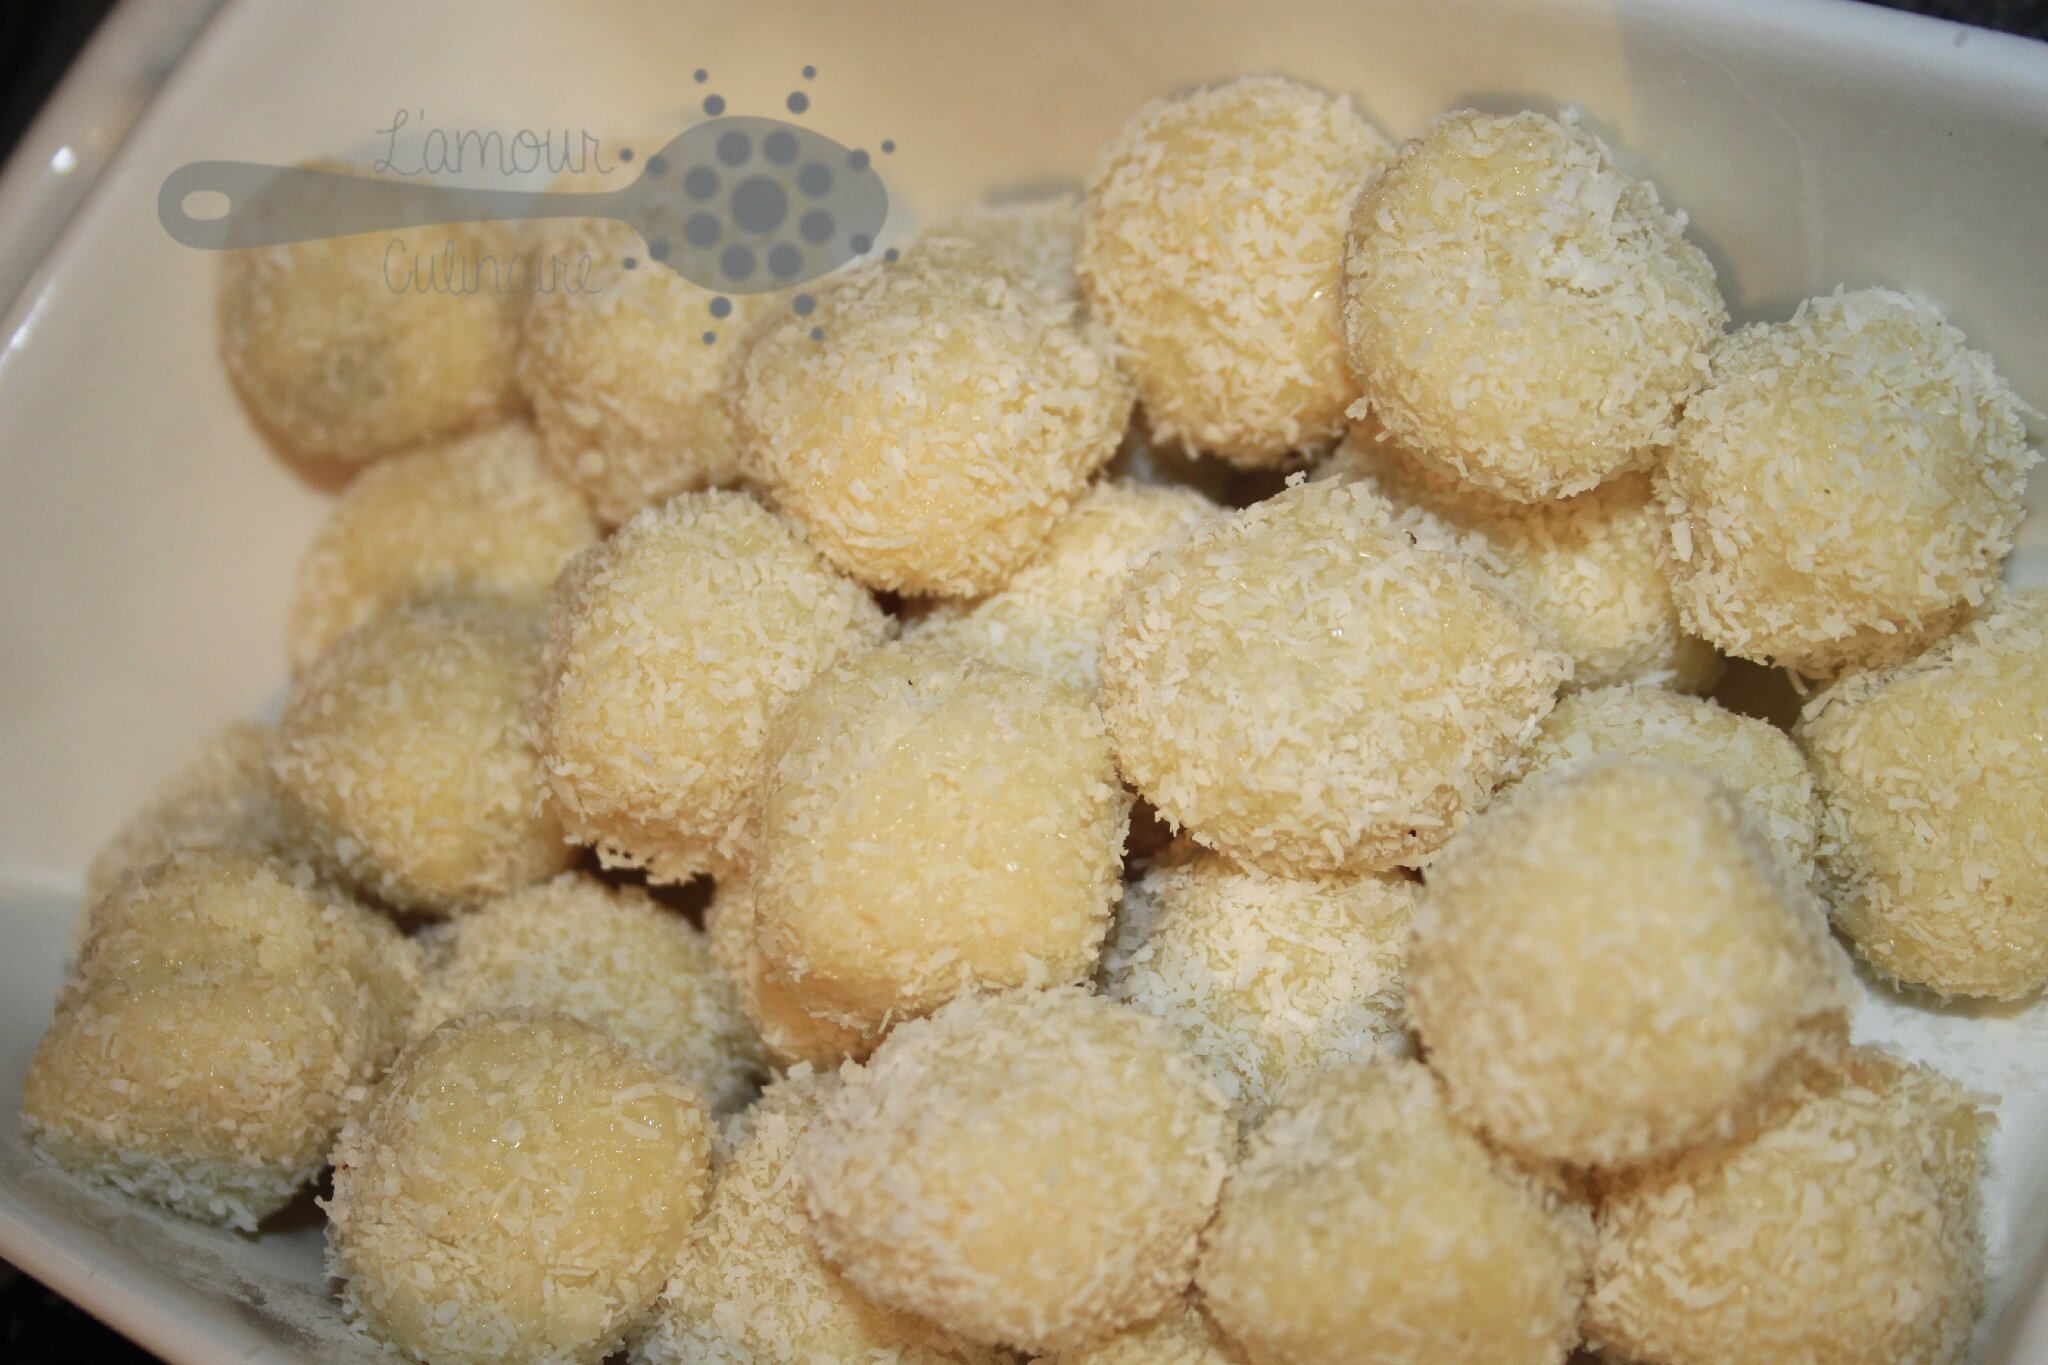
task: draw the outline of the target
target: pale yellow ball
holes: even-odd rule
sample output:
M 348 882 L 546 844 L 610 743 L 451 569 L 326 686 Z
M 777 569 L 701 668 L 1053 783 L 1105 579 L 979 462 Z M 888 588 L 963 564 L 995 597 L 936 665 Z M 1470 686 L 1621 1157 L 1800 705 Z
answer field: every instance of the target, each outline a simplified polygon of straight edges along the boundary
M 1079 274 L 1090 307 L 1113 331 L 1152 428 L 1160 437 L 1251 465 L 1270 464 L 1336 437 L 1358 388 L 1346 364 L 1341 308 L 1346 209 L 1392 150 L 1346 99 L 1283 77 L 1247 78 L 1148 104 L 1103 149 L 1092 176 L 1082 216 Z
M 702 1103 L 688 1087 L 589 1026 L 561 1017 L 482 1016 L 444 1027 L 409 1045 L 363 1115 L 349 1123 L 334 1151 L 334 1191 L 327 1203 L 329 1264 L 349 1315 L 411 1357 L 450 1365 L 598 1365 L 653 1305 L 707 1194 L 712 1126 Z
M 798 1147 L 819 1247 L 863 1293 L 978 1341 L 1033 1351 L 1077 1350 L 1166 1311 L 1190 1284 L 1200 1231 L 1211 1218 L 1235 1130 L 1204 1070 L 1156 1019 L 1075 988 L 963 997 L 928 1019 L 902 1024 L 824 1105 Z
M 640 514 L 611 538 L 573 561 L 557 586 L 549 617 L 545 688 L 537 713 L 549 782 L 570 836 L 593 847 L 606 865 L 644 868 L 656 882 L 683 882 L 707 870 L 722 876 L 746 865 L 753 840 L 752 791 L 769 722 L 779 707 L 840 658 L 879 643 L 891 624 L 864 589 L 835 572 L 786 522 L 745 494 L 688 493 Z
M 1243 1365 L 1244 1358 L 1194 1303 L 1181 1303 L 1156 1320 L 1125 1331 L 1095 1346 L 1039 1358 L 1049 1365 Z
M 1984 616 L 1913 662 L 1898 668 L 1851 675 L 1810 702 L 1796 732 L 1814 766 L 1824 807 L 1819 856 L 1837 924 L 1865 958 L 1887 976 L 1944 994 L 2020 999 L 2048 984 L 2048 871 L 2040 857 L 2041 815 L 2048 803 L 2048 590 L 2030 589 L 2004 594 Z
M 1106 628 L 1102 657 L 1102 704 L 1124 776 L 1165 816 L 1208 846 L 1278 875 L 1379 870 L 1422 862 L 1483 802 L 1550 706 L 1571 665 L 1453 544 L 1402 522 L 1395 509 L 1369 488 L 1324 482 L 1297 487 L 1233 515 L 1204 523 L 1140 565 Z
M 886 1031 L 880 1024 L 865 1028 L 846 1027 L 811 1011 L 756 942 L 754 897 L 750 881 L 742 876 L 719 880 L 706 913 L 705 926 L 713 959 L 736 994 L 741 1009 L 774 1061 L 783 1066 L 806 1062 L 823 1067 L 848 1058 L 864 1059 Z
M 1783 324 L 1751 326 L 1727 339 L 1714 353 L 1712 381 L 1689 404 L 1657 479 L 1657 495 L 1673 525 L 1673 589 L 1687 626 L 1732 654 L 1813 674 L 1904 661 L 1950 628 L 1994 586 L 2021 514 L 2026 473 L 2040 456 L 2028 448 L 2021 405 L 1984 355 L 1932 310 L 1890 290 L 1866 290 L 1809 299 Z
M 762 770 L 760 851 L 752 873 L 757 944 L 804 1008 L 846 1028 L 869 1031 L 929 1011 L 965 990 L 1080 982 L 1092 971 L 1118 894 L 1130 797 L 1119 783 L 1100 717 L 1080 694 L 1062 684 L 969 659 L 934 646 L 905 641 L 871 652 L 819 680 L 779 714 L 773 725 Z
M 1252 1365 L 1559 1365 L 1577 1343 L 1577 1319 L 1592 1249 L 1587 1212 L 1495 1153 L 1454 1119 L 1428 1070 L 1413 1061 L 1387 1060 L 1336 1066 L 1297 1087 L 1249 1138 L 1206 1239 L 1198 1280 L 1209 1310 Z
M 35 1151 L 61 1167 L 191 1217 L 249 1231 L 318 1176 L 337 1132 L 398 1048 L 419 982 L 418 953 L 388 920 L 313 883 L 309 876 L 250 854 L 221 849 L 179 852 L 122 882 L 88 914 L 75 965 L 23 1081 L 22 1118 Z
M 1609 1167 L 1650 1159 L 1732 1131 L 1765 1098 L 1784 1063 L 1839 1045 L 1852 996 L 1846 960 L 1827 934 L 1824 909 L 1805 883 L 1785 868 L 1734 793 L 1696 769 L 1639 759 L 1617 758 L 1571 768 L 1525 786 L 1466 829 L 1432 866 L 1416 911 L 1407 982 L 1409 1017 L 1457 1112 L 1502 1145 L 1533 1161 Z
M 1679 409 L 1706 378 L 1708 351 L 1727 318 L 1709 261 L 1682 233 L 1684 219 L 1660 206 L 1654 188 L 1619 171 L 1607 146 L 1579 126 L 1532 113 L 1497 116 L 1465 111 L 1440 117 L 1403 145 L 1356 202 L 1346 249 L 1344 314 L 1350 359 L 1363 389 L 1362 403 L 1396 441 L 1436 467 L 1500 497 L 1528 503 L 1582 492 L 1624 471 L 1646 467 L 1672 436 Z

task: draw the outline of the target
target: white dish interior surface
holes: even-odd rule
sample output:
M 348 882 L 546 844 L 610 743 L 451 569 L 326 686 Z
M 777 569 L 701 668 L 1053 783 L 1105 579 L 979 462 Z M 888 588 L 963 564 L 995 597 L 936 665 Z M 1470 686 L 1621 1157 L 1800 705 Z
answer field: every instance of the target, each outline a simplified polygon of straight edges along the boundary
M 329 503 L 270 455 L 246 422 L 215 358 L 212 294 L 217 260 L 172 242 L 155 217 L 157 187 L 172 168 L 198 158 L 290 162 L 318 154 L 375 155 L 396 109 L 421 126 L 661 135 L 687 127 L 708 90 L 737 112 L 781 115 L 788 91 L 808 90 L 807 122 L 849 146 L 898 145 L 881 166 L 895 201 L 886 241 L 973 193 L 1080 179 L 1103 141 L 1146 99 L 1241 72 L 1280 71 L 1351 95 L 1396 137 L 1446 108 L 1575 108 L 1690 217 L 1739 321 L 1784 317 L 1799 298 L 1839 286 L 1897 286 L 1942 306 L 2036 408 L 2048 409 L 2048 251 L 2048 47 L 1830 0 L 1658 3 L 1354 0 L 1280 6 L 1245 0 L 958 7 L 936 0 L 736 4 L 360 3 L 243 0 L 205 32 L 15 309 L 0 374 L 0 851 L 0 1252 L 175 1362 L 375 1358 L 343 1331 L 322 1274 L 319 1220 L 307 1211 L 256 1240 L 190 1225 L 87 1192 L 29 1157 L 14 1121 L 21 1078 L 65 965 L 82 868 L 93 850 L 212 727 L 265 710 L 283 684 L 283 611 L 296 561 Z M 1988 1197 L 1992 1287 L 1979 1361 L 2048 1359 L 2048 1303 L 2039 1287 L 2048 1226 L 2048 1005 L 1937 1008 L 1873 992 L 1857 1028 L 2003 1097 Z M 2048 518 L 2032 517 L 2010 568 L 2014 582 L 2048 582 Z M 2048 474 L 2035 477 L 2031 505 L 2048 500 Z

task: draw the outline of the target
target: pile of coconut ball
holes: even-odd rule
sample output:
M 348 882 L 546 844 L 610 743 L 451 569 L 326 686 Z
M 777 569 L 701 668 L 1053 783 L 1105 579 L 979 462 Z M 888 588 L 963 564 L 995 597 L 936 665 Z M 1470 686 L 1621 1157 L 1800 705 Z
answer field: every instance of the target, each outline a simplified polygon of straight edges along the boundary
M 2000 589 L 2030 464 L 2021 402 L 1935 310 L 1887 289 L 1833 293 L 1732 333 L 1711 265 L 1655 193 L 1572 119 L 1450 113 L 1393 147 L 1340 96 L 1257 77 L 1148 105 L 1111 141 L 1081 198 L 975 207 L 818 288 L 814 313 L 763 305 L 738 345 L 701 343 L 706 295 L 664 269 L 610 270 L 589 295 L 391 294 L 379 236 L 261 250 L 234 263 L 220 306 L 227 368 L 257 424 L 295 460 L 359 468 L 299 571 L 281 719 L 227 730 L 94 863 L 76 965 L 27 1080 L 23 1118 L 49 1161 L 192 1217 L 249 1231 L 321 1177 L 339 1303 L 362 1331 L 424 1362 L 596 1362 L 624 1346 L 642 1364 L 1556 1365 L 1579 1348 L 1650 1365 L 1875 1365 L 1959 1360 L 1984 1295 L 1980 1183 L 1993 1099 L 1849 1036 L 1853 949 L 1888 990 L 2014 1002 L 2048 983 L 2048 594 Z M 1809 698 L 1790 733 L 1706 697 L 1731 656 L 1793 673 Z

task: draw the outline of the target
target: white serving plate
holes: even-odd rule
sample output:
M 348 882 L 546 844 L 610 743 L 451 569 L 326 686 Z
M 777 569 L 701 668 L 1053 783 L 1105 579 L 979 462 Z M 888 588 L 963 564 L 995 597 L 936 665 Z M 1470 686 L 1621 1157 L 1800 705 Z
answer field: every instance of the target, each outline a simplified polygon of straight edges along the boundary
M 86 1193 L 29 1159 L 12 1121 L 21 1077 L 61 975 L 82 867 L 91 851 L 213 725 L 263 708 L 283 679 L 282 613 L 293 566 L 324 508 L 251 434 L 213 358 L 212 259 L 174 244 L 155 221 L 156 186 L 191 159 L 297 160 L 318 153 L 375 151 L 395 109 L 447 127 L 679 131 L 706 88 L 724 94 L 734 112 L 775 113 L 812 63 L 810 123 L 849 145 L 899 144 L 883 168 L 906 224 L 974 191 L 1080 177 L 1100 144 L 1144 98 L 1245 71 L 1281 71 L 1355 95 L 1395 135 L 1446 107 L 1577 107 L 1690 215 L 1739 319 L 1782 316 L 1798 298 L 1839 285 L 1894 284 L 1940 303 L 2037 407 L 2047 408 L 2048 47 L 1833 0 L 1330 0 L 1281 6 L 1250 0 L 991 6 L 839 0 L 773 4 L 613 3 L 238 0 L 215 18 L 170 78 L 0 329 L 0 891 L 0 1253 L 176 1363 L 374 1358 L 340 1331 L 320 1270 L 320 1230 L 311 1216 L 255 1240 L 195 1227 Z M 1982 1012 L 1873 999 L 1859 1027 L 2005 1097 L 1990 1186 L 1993 1291 L 1979 1361 L 2048 1361 L 2048 1300 L 2038 1289 L 2048 1226 L 2048 1006 Z M 2048 581 L 2048 518 L 2033 519 L 2013 566 L 2017 581 Z

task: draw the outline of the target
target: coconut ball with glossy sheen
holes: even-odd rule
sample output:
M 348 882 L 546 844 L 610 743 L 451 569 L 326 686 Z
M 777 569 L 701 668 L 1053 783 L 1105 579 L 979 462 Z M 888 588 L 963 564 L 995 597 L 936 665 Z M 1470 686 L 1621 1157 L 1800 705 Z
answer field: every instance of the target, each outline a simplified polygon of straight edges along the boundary
M 1816 1069 L 1755 1135 L 1741 1142 L 1701 1148 L 1609 1183 L 1601 1203 L 1595 1280 L 1584 1321 L 1591 1342 L 1616 1357 L 1692 1365 L 1860 1365 L 1880 1361 L 1962 1361 L 1984 1293 L 1985 1260 L 1980 1183 L 1992 1121 L 1987 1096 L 1972 1095 L 1938 1072 L 1860 1048 L 1838 1069 Z
M 864 1293 L 979 1341 L 1038 1352 L 1078 1349 L 1166 1311 L 1185 1290 L 1224 1175 L 1234 1131 L 1221 1097 L 1198 1063 L 1157 1020 L 1074 987 L 962 998 L 926 1020 L 904 1023 L 826 1103 L 799 1145 L 798 1159 L 820 1248 Z
M 831 561 L 870 587 L 916 595 L 963 596 L 991 592 L 1035 554 L 1097 469 L 1111 458 L 1128 422 L 1132 394 L 1079 303 L 978 253 L 929 252 L 913 245 L 898 262 L 874 262 L 819 290 L 813 315 L 787 317 L 756 335 L 741 362 L 734 408 L 749 472 Z
M 1576 125 L 1529 112 L 1497 117 L 1468 111 L 1442 116 L 1405 144 L 1356 201 L 1346 248 L 1344 318 L 1351 362 L 1363 388 L 1362 403 L 1394 439 L 1432 465 L 1497 496 L 1528 503 L 1582 492 L 1625 470 L 1647 467 L 1654 449 L 1670 441 L 1680 407 L 1706 378 L 1708 351 L 1727 318 L 1710 263 L 1682 234 L 1684 219 L 1663 209 L 1653 188 L 1620 172 L 1604 144 Z
M 1295 1089 L 1250 1137 L 1207 1236 L 1198 1281 L 1209 1310 L 1253 1365 L 1559 1365 L 1577 1343 L 1577 1319 L 1592 1248 L 1587 1213 L 1488 1148 L 1453 1118 L 1428 1071 L 1416 1062 L 1388 1060 L 1334 1067 Z
M 1079 982 L 1093 970 L 1119 889 L 1130 797 L 1119 783 L 1099 715 L 1077 691 L 1044 678 L 975 661 L 934 646 L 905 642 L 872 651 L 816 682 L 777 716 L 771 731 L 761 785 L 761 844 L 752 875 L 758 945 L 805 1008 L 847 1028 L 869 1030 L 930 1010 L 965 990 Z
M 995 1350 L 961 1344 L 927 1321 L 871 1301 L 829 1264 L 816 1246 L 796 1164 L 797 1145 L 812 1123 L 820 1104 L 839 1084 L 837 1076 L 801 1067 L 776 1081 L 740 1120 L 732 1154 L 720 1164 L 707 1209 L 693 1231 L 635 1355 L 645 1365 L 759 1365 L 764 1362 L 858 1362 L 876 1365 L 999 1365 L 1006 1357 Z
M 1369 419 L 1354 426 L 1345 443 L 1312 477 L 1368 480 L 1391 501 L 1437 519 L 1495 576 L 1498 583 L 1574 662 L 1567 691 L 1637 680 L 1654 681 L 1688 693 L 1707 690 L 1722 672 L 1722 660 L 1712 647 L 1682 626 L 1665 570 L 1669 529 L 1644 474 L 1625 475 L 1561 501 L 1527 504 L 1501 499 L 1429 467 L 1376 434 L 1379 426 Z
M 1715 350 L 1712 382 L 1691 401 L 1657 477 L 1657 494 L 1673 524 L 1673 587 L 1687 626 L 1732 654 L 1815 674 L 1909 659 L 1993 588 L 2021 515 L 2026 472 L 2040 457 L 2027 447 L 2021 405 L 1991 364 L 1934 311 L 1889 290 L 1867 290 L 1807 300 L 1787 323 L 1746 327 Z
M 1164 861 L 1127 887 L 1114 945 L 1104 966 L 1108 994 L 1168 1021 L 1196 1054 L 1216 1068 L 1228 1098 L 1248 1117 L 1263 1115 L 1288 1082 L 1343 1060 L 1368 1059 L 1382 1050 L 1406 1051 L 1401 1008 L 1401 974 L 1416 886 L 1402 875 L 1370 873 L 1299 879 L 1271 876 L 1204 849 Z
M 864 1059 L 886 1031 L 880 1024 L 859 1029 L 834 1022 L 810 1010 L 755 940 L 754 896 L 751 883 L 744 875 L 719 880 L 706 913 L 705 927 L 714 961 L 737 995 L 740 1007 L 774 1060 L 783 1067 L 805 1061 L 823 1067 L 847 1058 Z
M 752 839 L 752 792 L 769 721 L 778 708 L 836 660 L 882 641 L 891 623 L 863 588 L 835 572 L 786 522 L 743 493 L 689 493 L 642 513 L 609 540 L 574 560 L 558 584 L 550 607 L 545 687 L 537 715 L 550 784 L 571 837 L 594 846 L 605 865 L 644 867 L 656 882 L 683 882 L 707 870 L 724 876 L 748 861 Z
M 716 1111 L 744 1104 L 765 1066 L 764 1050 L 741 1011 L 734 988 L 714 966 L 706 934 L 638 888 L 611 887 L 583 874 L 569 873 L 481 907 L 438 932 L 437 959 L 411 1027 L 415 1036 L 468 1014 L 518 1009 L 566 1015 L 600 1028 L 662 1069 L 683 1078 Z
M 1199 526 L 1139 566 L 1104 633 L 1102 704 L 1123 773 L 1165 818 L 1188 829 L 1197 841 L 1269 872 L 1288 876 L 1378 870 L 1425 860 L 1487 796 L 1550 706 L 1571 665 L 1448 541 L 1401 522 L 1394 508 L 1369 488 L 1323 482 L 1296 487 L 1234 515 Z
M 335 1135 L 397 1048 L 419 983 L 418 953 L 387 919 L 315 885 L 307 875 L 241 851 L 184 851 L 122 882 L 88 914 L 76 962 L 23 1082 L 22 1115 L 33 1149 L 59 1166 L 197 1219 L 251 1230 L 319 1174 Z
M 525 292 L 501 286 L 517 272 L 523 243 L 500 224 L 457 225 L 329 238 L 233 252 L 227 257 L 218 302 L 220 351 L 228 376 L 260 430 L 296 458 L 354 466 L 404 448 L 444 438 L 513 409 L 519 400 L 513 372 Z
M 541 628 L 538 616 L 495 601 L 447 598 L 400 607 L 345 635 L 296 681 L 286 699 L 272 758 L 273 776 L 308 830 L 318 861 L 353 885 L 393 906 L 433 914 L 451 913 L 551 876 L 574 856 L 546 796 L 527 712 L 540 684 Z
M 1358 395 L 1345 358 L 1340 298 L 1347 205 L 1391 152 L 1387 142 L 1346 99 L 1280 77 L 1252 77 L 1150 104 L 1138 112 L 1101 153 L 1083 210 L 1079 272 L 1090 306 L 1110 327 L 1156 434 L 1246 464 L 1270 464 L 1341 434 L 1345 409 Z
M 350 483 L 299 565 L 287 629 L 292 667 L 303 671 L 337 638 L 381 611 L 417 596 L 465 592 L 494 594 L 539 607 L 564 562 L 596 538 L 596 527 L 580 494 L 545 469 L 532 428 L 517 421 L 384 461 Z
M 1640 1161 L 1726 1134 L 1756 1107 L 1787 1060 L 1839 1046 L 1851 993 L 1846 961 L 1827 933 L 1824 910 L 1805 883 L 1787 871 L 1734 793 L 1697 769 L 1619 757 L 1533 781 L 1468 827 L 1432 866 L 1416 912 L 1407 979 L 1409 1016 L 1457 1111 L 1503 1146 L 1532 1161 L 1606 1167 Z
M 1679 695 L 1658 687 L 1638 685 L 1602 688 L 1565 697 L 1544 721 L 1516 768 L 1518 781 L 1532 781 L 1559 769 L 1603 757 L 1624 756 L 1665 761 L 1694 767 L 1716 778 L 1744 799 L 1759 828 L 1795 869 L 1811 870 L 1821 813 L 1812 773 L 1797 745 L 1784 732 L 1762 720 L 1734 713 L 1709 700 Z
M 327 1202 L 330 1273 L 341 1280 L 344 1307 L 377 1336 L 422 1360 L 477 1365 L 598 1365 L 652 1306 L 707 1195 L 712 1126 L 701 1101 L 688 1087 L 590 1026 L 560 1017 L 481 1016 L 444 1027 L 409 1045 L 363 1115 L 349 1123 L 334 1151 L 334 1193 Z
M 1103 626 L 1137 563 L 1188 527 L 1219 514 L 1217 508 L 1194 490 L 1106 482 L 1095 484 L 1054 531 L 1041 554 L 993 594 L 970 601 L 939 601 L 907 630 L 908 635 L 992 662 L 1053 678 L 1092 692 L 1099 682 L 1099 655 Z
M 739 476 L 739 450 L 725 398 L 747 329 L 788 305 L 784 294 L 731 295 L 722 318 L 711 311 L 715 295 L 652 262 L 631 271 L 621 268 L 622 257 L 643 253 L 637 234 L 623 223 L 585 219 L 549 243 L 551 251 L 591 272 L 590 288 L 539 291 L 527 311 L 518 363 L 519 386 L 532 406 L 549 467 L 586 496 L 601 519 L 614 526 L 680 492 L 733 484 Z
M 2048 590 L 2035 588 L 2006 593 L 1985 615 L 1916 660 L 1899 668 L 1851 675 L 1810 701 L 1796 732 L 1814 766 L 1824 806 L 1819 855 L 1838 926 L 1882 974 L 1944 994 L 2019 999 L 2048 985 L 2048 872 L 2039 855 L 2041 812 L 2048 809 Z

